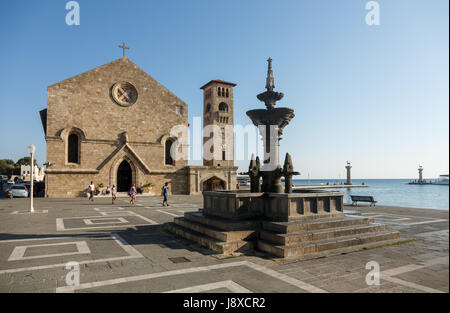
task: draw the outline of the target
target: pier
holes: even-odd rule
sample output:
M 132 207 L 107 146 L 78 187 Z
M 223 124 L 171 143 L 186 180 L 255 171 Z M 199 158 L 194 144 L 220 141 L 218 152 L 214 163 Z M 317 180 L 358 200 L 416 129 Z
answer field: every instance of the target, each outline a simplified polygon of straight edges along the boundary
M 368 185 L 348 185 L 345 184 L 341 185 L 299 185 L 293 186 L 293 190 L 298 190 L 317 189 L 332 189 L 351 188 L 364 188 L 371 187 Z

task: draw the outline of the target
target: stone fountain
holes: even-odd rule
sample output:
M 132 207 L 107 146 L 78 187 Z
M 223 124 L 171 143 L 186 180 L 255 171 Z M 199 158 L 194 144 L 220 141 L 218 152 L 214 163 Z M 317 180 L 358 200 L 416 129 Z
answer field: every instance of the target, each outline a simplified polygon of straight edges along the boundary
M 273 91 L 275 87 L 272 66 L 272 59 L 268 58 L 268 72 L 266 82 L 266 91 L 256 96 L 259 100 L 265 103 L 267 109 L 257 109 L 248 111 L 247 114 L 255 126 L 257 126 L 264 141 L 264 162 L 262 168 L 258 172 L 263 181 L 261 189 L 264 192 L 282 193 L 283 189 L 281 181 L 281 177 L 290 178 L 294 175 L 300 175 L 296 172 L 284 172 L 279 163 L 279 142 L 284 129 L 289 123 L 294 116 L 294 110 L 290 108 L 275 108 L 276 102 L 282 99 L 285 94 Z M 286 193 L 291 193 L 291 186 L 286 183 Z M 287 154 L 285 165 L 291 159 Z M 285 167 L 292 168 L 292 162 Z M 256 181 L 251 178 L 251 181 Z
M 282 168 L 279 161 L 279 144 L 284 129 L 295 116 L 293 108 L 275 108 L 276 102 L 283 98 L 283 93 L 274 91 L 275 87 L 271 58 L 269 58 L 266 82 L 266 91 L 256 96 L 259 100 L 265 103 L 266 109 L 257 109 L 246 112 L 254 125 L 258 127 L 264 143 L 264 157 L 262 165 L 259 158 L 252 156 L 248 172 L 242 173 L 250 177 L 250 191 L 203 191 L 203 208 L 197 212 L 185 213 L 184 217 L 174 219 L 174 222 L 165 224 L 164 229 L 207 248 L 219 254 L 231 254 L 255 249 L 283 258 L 309 258 L 352 251 L 384 241 L 390 241 L 399 239 L 399 233 L 388 231 L 385 225 L 373 223 L 370 218 L 361 216 L 356 212 L 344 212 L 343 193 L 334 191 L 310 190 L 293 190 L 292 176 L 300 174 L 294 171 L 291 156 L 287 153 Z M 284 188 L 280 179 L 285 178 Z

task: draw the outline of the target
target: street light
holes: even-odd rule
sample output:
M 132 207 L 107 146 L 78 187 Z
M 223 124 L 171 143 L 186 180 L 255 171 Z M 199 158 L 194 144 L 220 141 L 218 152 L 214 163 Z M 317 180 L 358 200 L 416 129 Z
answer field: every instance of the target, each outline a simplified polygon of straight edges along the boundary
M 30 193 L 31 191 L 30 200 L 30 213 L 34 213 L 33 200 L 33 190 L 34 180 L 33 176 L 34 168 L 34 159 L 35 147 L 32 143 L 28 148 L 28 150 L 31 156 L 31 167 L 30 174 L 31 172 L 30 179 Z

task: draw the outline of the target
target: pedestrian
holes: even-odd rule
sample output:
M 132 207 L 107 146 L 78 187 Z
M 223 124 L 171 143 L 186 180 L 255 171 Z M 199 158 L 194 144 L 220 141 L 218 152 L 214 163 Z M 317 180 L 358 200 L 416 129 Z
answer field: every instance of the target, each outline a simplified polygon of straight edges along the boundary
M 116 199 L 116 187 L 113 183 L 113 185 L 111 189 L 112 201 L 112 203 L 113 205 Z
M 90 196 L 89 195 L 89 200 L 94 201 L 94 198 L 95 186 L 92 180 L 91 183 L 88 188 L 89 188 Z
M 131 204 L 135 204 L 136 195 L 137 191 L 135 185 L 136 184 L 133 184 L 130 190 L 131 201 L 130 202 Z
M 168 206 L 169 206 L 168 201 L 168 193 L 169 191 L 168 182 L 165 182 L 164 187 L 163 185 L 161 195 L 164 197 L 163 202 L 163 206 L 167 205 Z

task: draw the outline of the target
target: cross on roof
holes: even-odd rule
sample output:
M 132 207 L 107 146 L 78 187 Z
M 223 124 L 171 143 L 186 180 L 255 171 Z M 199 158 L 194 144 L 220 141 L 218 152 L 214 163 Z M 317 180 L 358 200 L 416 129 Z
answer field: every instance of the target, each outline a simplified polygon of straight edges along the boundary
M 126 46 L 125 42 L 123 42 L 123 45 L 119 45 L 119 48 L 123 49 L 123 57 L 125 57 L 126 52 L 127 48 L 129 50 L 130 48 Z

